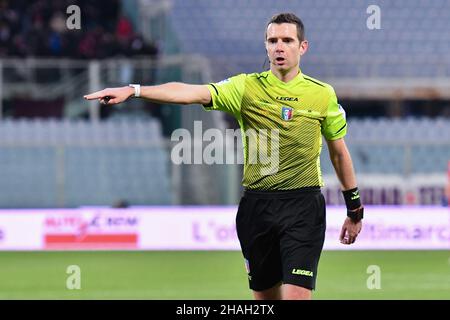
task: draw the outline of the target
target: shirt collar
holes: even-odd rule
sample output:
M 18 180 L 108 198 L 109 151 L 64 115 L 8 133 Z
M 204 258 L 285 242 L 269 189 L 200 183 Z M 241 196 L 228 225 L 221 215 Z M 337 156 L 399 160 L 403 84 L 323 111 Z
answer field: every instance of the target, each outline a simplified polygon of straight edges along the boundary
M 278 85 L 286 87 L 291 87 L 295 86 L 305 79 L 304 78 L 301 70 L 299 67 L 298 71 L 299 71 L 297 75 L 291 80 L 288 82 L 284 82 L 282 81 L 273 74 L 271 70 L 268 70 L 268 77 L 269 83 L 273 84 L 274 85 Z

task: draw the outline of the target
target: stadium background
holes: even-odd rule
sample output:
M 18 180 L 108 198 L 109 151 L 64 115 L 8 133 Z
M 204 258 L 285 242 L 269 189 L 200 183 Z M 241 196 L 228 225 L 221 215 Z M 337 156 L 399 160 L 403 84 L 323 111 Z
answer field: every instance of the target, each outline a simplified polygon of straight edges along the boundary
M 204 112 L 200 106 L 157 105 L 141 100 L 131 100 L 118 106 L 104 107 L 81 99 L 85 93 L 130 83 L 154 84 L 177 80 L 192 83 L 216 82 L 240 72 L 257 72 L 266 67 L 263 37 L 266 22 L 274 13 L 292 11 L 303 19 L 311 49 L 302 59 L 302 72 L 334 85 L 340 103 L 346 110 L 349 127 L 346 139 L 353 159 L 371 232 L 355 250 L 335 246 L 330 238 L 322 257 L 315 299 L 450 299 L 450 217 L 448 213 L 450 141 L 450 5 L 446 0 L 378 1 L 299 1 L 137 0 L 109 1 L 107 5 L 85 1 L 4 1 L 0 1 L 0 200 L 0 298 L 54 298 L 235 299 L 250 299 L 243 260 L 237 248 L 232 222 L 240 193 L 241 164 L 174 164 L 170 157 L 175 143 L 170 138 L 175 129 L 184 128 L 194 133 L 194 121 L 201 121 L 202 130 L 236 128 L 234 120 L 219 112 Z M 324 146 L 320 160 L 326 184 L 324 191 L 329 207 L 330 230 L 344 218 L 343 200 Z M 82 290 L 70 290 L 66 288 L 67 266 L 78 265 L 82 273 Z M 369 265 L 381 267 L 381 289 L 370 289 L 367 285 Z M 80 7 L 81 29 L 69 29 L 66 23 L 72 12 L 65 11 L 71 4 Z M 380 9 L 380 29 L 369 28 L 373 5 Z M 192 143 L 192 154 L 203 151 L 208 142 Z M 240 145 L 232 145 L 223 152 L 238 155 Z

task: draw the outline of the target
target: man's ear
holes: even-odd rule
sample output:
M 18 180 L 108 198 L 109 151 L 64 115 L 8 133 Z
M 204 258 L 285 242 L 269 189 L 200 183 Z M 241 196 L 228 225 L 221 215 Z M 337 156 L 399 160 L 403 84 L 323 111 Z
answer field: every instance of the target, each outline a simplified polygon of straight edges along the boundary
M 303 40 L 300 44 L 300 55 L 302 55 L 306 53 L 308 49 L 309 44 L 307 40 Z

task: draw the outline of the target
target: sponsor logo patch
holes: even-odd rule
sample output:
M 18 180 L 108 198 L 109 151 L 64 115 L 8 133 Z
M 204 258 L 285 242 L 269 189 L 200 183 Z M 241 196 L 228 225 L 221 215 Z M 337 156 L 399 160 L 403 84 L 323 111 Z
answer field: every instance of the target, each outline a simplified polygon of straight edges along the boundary
M 292 119 L 293 115 L 293 109 L 290 107 L 283 106 L 282 109 L 281 114 L 281 118 L 286 121 L 288 121 Z

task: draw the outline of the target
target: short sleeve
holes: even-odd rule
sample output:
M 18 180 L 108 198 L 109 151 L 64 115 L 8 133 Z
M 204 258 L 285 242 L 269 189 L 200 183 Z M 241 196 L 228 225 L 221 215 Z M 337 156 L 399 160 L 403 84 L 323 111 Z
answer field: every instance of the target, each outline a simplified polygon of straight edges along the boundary
M 210 104 L 202 106 L 207 110 L 215 110 L 224 111 L 232 114 L 237 117 L 240 114 L 242 98 L 244 94 L 246 74 L 240 74 L 221 81 L 217 83 L 211 83 L 207 85 L 207 87 L 211 94 L 211 100 Z
M 330 86 L 331 94 L 330 99 L 328 104 L 327 113 L 325 118 L 322 122 L 322 133 L 327 140 L 336 140 L 342 138 L 346 135 L 347 129 L 346 116 L 345 111 L 337 101 L 337 97 L 334 91 Z

